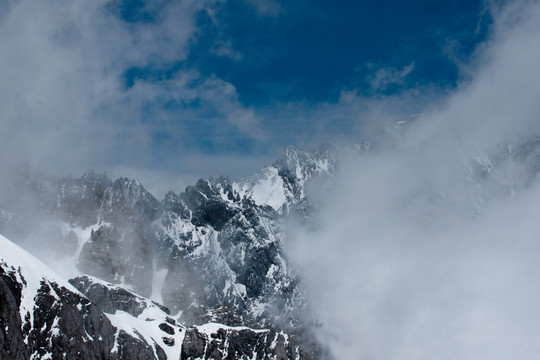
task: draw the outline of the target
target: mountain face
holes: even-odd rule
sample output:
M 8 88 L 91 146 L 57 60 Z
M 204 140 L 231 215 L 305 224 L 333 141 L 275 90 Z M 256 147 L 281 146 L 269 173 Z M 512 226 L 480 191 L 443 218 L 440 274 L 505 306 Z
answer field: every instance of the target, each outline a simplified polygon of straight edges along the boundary
M 336 147 L 326 144 L 314 152 L 305 152 L 293 146 L 288 147 L 275 162 L 252 175 L 236 180 L 221 177 L 202 179 L 179 194 L 170 191 L 160 202 L 137 181 L 123 178 L 113 181 L 105 175 L 89 171 L 80 178 L 58 178 L 33 172 L 24 173 L 6 186 L 0 208 L 0 232 L 54 263 L 61 264 L 73 278 L 68 282 L 34 264 L 37 260 L 20 261 L 30 255 L 8 256 L 23 251 L 11 245 L 0 244 L 1 271 L 0 292 L 0 358 L 44 358 L 231 359 L 246 358 L 277 359 L 324 357 L 324 352 L 314 338 L 310 306 L 300 277 L 284 250 L 287 244 L 285 225 L 290 218 L 309 223 L 318 208 L 311 195 L 311 187 L 331 188 L 336 170 Z M 463 178 L 468 185 L 478 190 L 478 206 L 492 198 L 530 186 L 540 170 L 540 140 L 534 138 L 520 144 L 502 146 L 491 154 L 474 156 L 464 164 Z M 528 180 L 519 184 L 504 174 L 507 166 L 519 167 Z M 425 188 L 420 195 L 435 201 L 448 201 L 438 189 Z M 353 150 L 365 157 L 377 148 L 365 143 Z M 294 338 L 301 342 L 304 348 L 297 346 Z
M 81 276 L 66 282 L 37 259 L 0 235 L 2 252 L 0 264 L 0 358 L 16 360 L 37 359 L 203 359 L 251 359 L 254 353 L 260 359 L 309 359 L 308 355 L 285 334 L 269 330 L 255 330 L 244 327 L 233 328 L 213 323 L 202 326 L 187 328 L 172 318 L 166 308 L 122 288 L 88 276 Z
M 53 272 L 48 270 L 47 266 L 5 238 L 0 236 L 0 244 L 2 251 L 0 269 L 0 346 L 1 359 L 74 359 L 78 358 L 91 359 L 154 359 L 156 354 L 162 354 L 164 350 L 154 343 L 149 343 L 139 336 L 133 336 L 133 330 L 114 325 L 98 306 L 82 295 L 76 289 Z
M 283 246 L 286 239 L 283 227 L 285 217 L 293 213 L 305 217 L 309 216 L 311 210 L 306 194 L 310 179 L 328 177 L 333 173 L 335 161 L 335 148 L 326 144 L 318 152 L 306 153 L 293 146 L 288 147 L 280 158 L 271 166 L 264 168 L 255 174 L 235 182 L 225 178 L 201 180 L 194 186 L 189 186 L 180 196 L 170 192 L 165 198 L 161 220 L 154 223 L 155 234 L 165 253 L 172 251 L 187 260 L 202 278 L 209 306 L 229 304 L 239 313 L 257 320 L 272 324 L 293 326 L 298 324 L 299 314 L 305 303 L 300 282 L 283 252 Z M 177 295 L 162 294 L 170 298 L 179 299 Z M 170 306 L 178 309 L 179 304 Z
M 227 306 L 240 316 L 260 323 L 281 326 L 297 326 L 305 303 L 301 284 L 283 252 L 285 237 L 283 226 L 285 216 L 293 214 L 308 218 L 311 208 L 307 197 L 308 185 L 313 178 L 321 179 L 332 176 L 335 164 L 335 147 L 324 144 L 318 151 L 307 153 L 293 146 L 288 147 L 275 163 L 253 175 L 236 181 L 224 178 L 200 180 L 180 194 L 169 192 L 160 203 L 136 181 L 123 178 L 113 181 L 103 174 L 89 172 L 79 179 L 33 176 L 26 179 L 26 190 L 38 201 L 42 214 L 41 228 L 17 233 L 17 221 L 5 216 L 2 232 L 27 239 L 28 244 L 41 237 L 52 238 L 54 256 L 69 258 L 79 271 L 118 284 L 124 284 L 137 293 L 160 301 L 175 314 L 181 312 L 185 322 L 197 323 L 208 308 Z M 9 216 L 18 217 L 19 213 L 6 211 Z
M 306 354 L 289 342 L 289 336 L 279 330 L 262 330 L 266 327 L 291 331 L 304 325 L 302 316 L 309 310 L 301 281 L 284 253 L 286 238 L 283 226 L 285 217 L 293 215 L 306 220 L 313 209 L 308 199 L 309 186 L 312 181 L 328 181 L 335 171 L 335 146 L 325 145 L 310 154 L 290 145 L 276 162 L 253 175 L 236 181 L 221 177 L 200 180 L 180 194 L 170 192 L 159 202 L 136 181 L 124 178 L 113 181 L 105 175 L 89 171 L 80 178 L 57 178 L 32 172 L 24 174 L 23 197 L 3 202 L 0 218 L 0 232 L 17 240 L 22 246 L 40 250 L 42 256 L 70 266 L 73 274 L 80 273 L 89 275 L 70 280 L 71 284 L 55 285 L 49 283 L 38 298 L 62 296 L 73 299 L 69 306 L 79 309 L 85 300 L 92 309 L 88 316 L 107 333 L 99 334 L 103 340 L 87 351 L 114 357 L 111 348 L 123 352 L 118 339 L 119 331 L 112 331 L 117 312 L 139 319 L 148 306 L 169 314 L 162 326 L 202 326 L 209 323 L 221 323 L 219 332 L 208 332 L 208 328 L 197 327 L 185 332 L 190 345 L 183 348 L 182 358 L 222 358 L 251 358 L 254 353 L 263 358 L 306 358 Z M 164 358 L 161 350 L 182 344 L 182 339 L 152 340 L 128 329 L 121 335 L 129 346 L 137 340 L 149 355 L 143 358 Z M 4 274 L 9 279 L 16 306 L 17 288 L 24 285 L 24 280 L 16 278 L 17 271 L 6 268 Z M 67 315 L 47 307 L 44 311 L 52 318 L 60 318 Z M 40 335 L 52 344 L 53 332 Z M 54 355 L 56 350 L 50 347 L 45 350 Z M 12 326 L 24 329 L 24 322 Z M 21 347 L 33 354 L 33 347 Z M 235 343 L 239 344 L 236 348 L 227 349 Z M 38 245 L 47 243 L 46 249 Z

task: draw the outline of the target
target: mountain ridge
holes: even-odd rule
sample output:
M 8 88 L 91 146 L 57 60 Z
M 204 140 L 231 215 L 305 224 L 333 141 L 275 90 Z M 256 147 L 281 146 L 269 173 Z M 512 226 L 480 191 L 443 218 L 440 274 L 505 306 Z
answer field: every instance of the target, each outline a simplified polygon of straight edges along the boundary
M 266 329 L 254 330 L 247 327 L 234 327 L 213 323 L 195 327 L 185 327 L 170 316 L 168 309 L 119 287 L 95 278 L 84 276 L 67 281 L 33 256 L 4 237 L 0 235 L 0 246 L 3 251 L 0 257 L 0 354 L 2 358 L 17 360 L 36 359 L 144 359 L 153 360 L 210 358 L 235 359 L 249 359 L 254 353 L 258 358 L 277 359 L 311 359 L 300 347 L 284 333 Z
M 315 221 L 319 205 L 312 196 L 311 189 L 332 189 L 339 166 L 337 159 L 338 148 L 324 143 L 318 150 L 305 152 L 295 146 L 288 146 L 276 161 L 253 174 L 236 180 L 223 177 L 201 179 L 180 193 L 168 192 L 160 202 L 140 182 L 126 178 L 112 180 L 105 174 L 89 170 L 81 178 L 65 177 L 60 178 L 28 172 L 21 182 L 22 195 L 19 203 L 3 202 L 0 211 L 0 232 L 17 239 L 17 243 L 35 249 L 44 243 L 48 245 L 43 254 L 54 262 L 64 263 L 77 268 L 75 275 L 93 276 L 102 280 L 84 280 L 90 283 L 96 300 L 125 296 L 124 291 L 161 304 L 169 310 L 171 318 L 186 328 L 198 329 L 190 334 L 191 348 L 185 356 L 212 358 L 212 351 L 201 353 L 200 347 L 219 349 L 227 336 L 252 341 L 264 348 L 269 345 L 259 337 L 235 332 L 228 327 L 245 326 L 252 330 L 265 329 L 277 333 L 294 334 L 311 357 L 322 358 L 329 355 L 316 339 L 317 318 L 312 309 L 305 286 L 295 263 L 290 261 L 285 250 L 288 241 L 285 223 L 291 217 L 308 224 Z M 463 188 L 475 196 L 474 201 L 457 209 L 470 211 L 474 217 L 492 197 L 509 196 L 534 182 L 540 169 L 539 139 L 532 138 L 521 144 L 501 146 L 492 154 L 473 154 L 462 163 L 457 175 Z M 452 199 L 445 196 L 444 189 L 427 185 L 406 198 L 405 206 L 421 201 L 441 207 L 452 211 Z M 384 149 L 370 147 L 369 153 L 365 145 L 347 150 L 358 156 L 384 155 Z M 516 182 L 504 172 L 508 166 L 518 166 L 526 175 L 526 181 Z M 220 333 L 205 333 L 196 326 L 220 322 L 225 330 Z M 8 271 L 9 283 L 16 288 L 16 279 Z M 74 278 L 76 284 L 83 280 Z
M 288 261 L 283 249 L 285 234 L 282 224 L 284 217 L 293 212 L 308 214 L 305 186 L 311 177 L 329 174 L 327 162 L 335 160 L 328 156 L 325 161 L 318 152 L 306 153 L 295 147 L 288 147 L 277 161 L 265 169 L 272 169 L 271 175 L 280 179 L 272 189 L 285 200 L 278 206 L 252 197 L 260 181 L 273 183 L 264 171 L 257 172 L 256 181 L 246 177 L 238 181 L 220 177 L 199 180 L 179 194 L 170 191 L 160 202 L 136 180 L 120 178 L 113 181 L 105 174 L 89 170 L 79 178 L 69 176 L 59 178 L 33 173 L 25 177 L 23 186 L 28 202 L 20 205 L 21 209 L 37 203 L 35 221 L 30 227 L 23 226 L 30 220 L 20 216 L 16 206 L 2 212 L 0 231 L 14 235 L 22 245 L 36 249 L 45 240 L 51 245 L 41 250 L 44 257 L 68 263 L 80 273 L 95 276 L 126 291 L 133 291 L 143 297 L 161 301 L 181 325 L 195 326 L 214 321 L 236 326 L 245 325 L 255 328 L 293 329 L 304 326 L 303 319 L 307 304 L 301 281 Z M 226 332 L 232 337 L 240 334 Z

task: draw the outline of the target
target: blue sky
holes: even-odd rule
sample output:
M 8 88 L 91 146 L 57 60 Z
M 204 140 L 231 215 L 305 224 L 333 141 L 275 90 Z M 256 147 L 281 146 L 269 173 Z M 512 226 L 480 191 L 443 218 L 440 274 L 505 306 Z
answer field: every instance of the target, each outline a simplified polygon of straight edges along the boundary
M 321 0 L 285 2 L 274 0 L 101 0 L 89 3 L 83 0 L 22 0 L 4 2 L 0 24 L 1 110 L 3 143 L 19 155 L 16 160 L 59 173 L 78 173 L 87 168 L 103 169 L 115 173 L 125 171 L 136 177 L 138 172 L 165 171 L 172 177 L 196 177 L 222 174 L 235 177 L 247 174 L 272 161 L 286 145 L 292 143 L 309 150 L 323 142 L 350 143 L 362 140 L 378 120 L 408 118 L 455 89 L 472 75 L 467 70 L 482 43 L 490 38 L 494 1 L 325 1 Z
M 243 103 L 256 106 L 278 101 L 306 101 L 310 102 L 337 101 L 343 88 L 353 88 L 368 93 L 372 90 L 366 79 L 380 67 L 402 68 L 413 63 L 414 67 L 403 87 L 429 83 L 452 87 L 457 82 L 457 67 L 449 53 L 451 45 L 457 56 L 467 57 L 477 43 L 485 37 L 486 19 L 481 16 L 482 4 L 478 1 L 408 1 L 299 1 L 292 4 L 276 3 L 280 10 L 272 16 L 258 16 L 256 8 L 245 1 L 229 1 L 222 6 L 218 13 L 222 22 L 216 26 L 208 16 L 200 15 L 199 20 L 204 33 L 193 45 L 188 62 L 199 68 L 203 74 L 214 74 L 235 85 Z M 238 54 L 237 58 L 218 56 L 210 50 L 215 45 L 216 35 L 231 46 Z M 386 92 L 398 91 L 400 86 L 389 86 Z
M 309 120 L 305 121 L 285 115 L 286 119 L 276 119 L 266 114 L 279 105 L 300 103 L 304 106 L 338 102 L 343 90 L 353 90 L 366 96 L 394 94 L 413 87 L 434 85 L 443 88 L 454 88 L 459 80 L 458 65 L 459 59 L 466 59 L 478 43 L 485 40 L 489 21 L 481 1 L 415 1 L 411 2 L 393 1 L 302 1 L 292 2 L 234 0 L 218 3 L 195 14 L 197 28 L 187 47 L 187 58 L 156 68 L 149 64 L 128 69 L 125 73 L 125 86 L 130 87 L 138 80 L 156 82 L 187 69 L 195 69 L 203 78 L 216 77 L 234 86 L 240 105 L 252 108 L 260 114 L 262 130 L 272 138 L 270 145 L 256 146 L 262 139 L 239 133 L 233 128 L 216 127 L 216 114 L 206 113 L 192 126 L 188 126 L 189 146 L 207 153 L 265 153 L 270 146 L 272 153 L 291 142 L 305 142 L 311 144 L 325 139 L 312 139 Z M 125 20 L 136 23 L 159 21 L 158 17 L 148 11 L 142 1 L 127 1 L 120 5 L 119 11 Z M 332 130 L 337 136 L 349 133 L 347 122 L 333 124 Z M 160 144 L 172 141 L 168 132 L 159 132 L 155 140 Z M 279 138 L 283 122 L 295 121 L 290 131 Z M 218 133 L 234 141 L 224 143 L 214 140 Z M 394 77 L 381 75 L 386 71 L 394 73 Z M 381 76 L 380 82 L 374 81 L 378 72 Z M 204 105 L 195 102 L 194 107 Z
M 180 69 L 197 69 L 204 76 L 216 76 L 234 86 L 243 105 L 259 107 L 278 102 L 282 103 L 304 101 L 312 103 L 338 101 L 342 89 L 354 89 L 369 95 L 378 92 L 389 94 L 415 86 L 431 84 L 444 87 L 454 87 L 459 79 L 457 59 L 466 59 L 478 43 L 485 40 L 490 19 L 485 13 L 483 1 L 408 1 L 298 1 L 291 4 L 274 1 L 233 0 L 220 3 L 213 8 L 211 14 L 204 10 L 195 14 L 198 30 L 188 46 L 188 57 L 158 70 L 150 66 L 129 69 L 125 74 L 126 85 L 130 87 L 137 78 L 154 81 L 170 76 Z M 413 67 L 402 83 L 392 83 L 381 89 L 374 89 L 369 79 L 381 68 L 400 68 Z M 144 1 L 125 1 L 119 10 L 125 20 L 132 22 L 159 21 L 144 9 Z M 262 4 L 269 4 L 270 10 L 261 10 Z

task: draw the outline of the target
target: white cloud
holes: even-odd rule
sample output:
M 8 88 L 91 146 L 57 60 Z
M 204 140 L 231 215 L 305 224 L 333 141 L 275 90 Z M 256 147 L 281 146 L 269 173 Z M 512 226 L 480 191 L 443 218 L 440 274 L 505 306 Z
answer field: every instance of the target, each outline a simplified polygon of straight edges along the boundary
M 280 15 L 282 11 L 281 4 L 276 0 L 246 0 L 248 4 L 254 7 L 257 12 L 259 16 L 275 17 Z
M 211 49 L 211 53 L 212 52 L 219 56 L 227 57 L 233 60 L 242 60 L 244 56 L 242 53 L 234 49 L 231 42 L 229 41 L 217 41 L 215 47 Z
M 412 64 L 407 65 L 400 69 L 392 67 L 381 68 L 377 70 L 374 74 L 371 74 L 368 78 L 370 85 L 373 90 L 385 90 L 388 86 L 393 84 L 398 85 L 403 85 L 406 77 L 414 70 L 415 64 L 411 63 Z
M 197 35 L 196 17 L 199 11 L 207 10 L 211 13 L 216 0 L 201 1 L 187 0 L 167 2 L 148 2 L 144 10 L 153 15 L 154 21 L 140 22 L 127 22 L 118 17 L 114 1 L 23 0 L 11 3 L 3 9 L 0 23 L 0 140 L 4 149 L 1 160 L 2 165 L 26 162 L 45 170 L 62 174 L 90 167 L 104 168 L 119 164 L 144 167 L 153 162 L 168 160 L 156 157 L 156 133 L 165 132 L 172 138 L 164 151 L 159 156 L 174 156 L 175 152 L 184 151 L 183 143 L 189 143 L 189 128 L 194 123 L 205 120 L 210 110 L 217 124 L 259 139 L 258 118 L 253 110 L 242 105 L 232 85 L 215 77 L 205 77 L 193 69 L 182 70 L 165 79 L 136 79 L 132 87 L 127 88 L 124 83 L 124 72 L 133 67 L 150 68 L 158 72 L 187 57 L 190 43 Z
M 126 177 L 135 179 L 141 183 L 145 188 L 157 198 L 161 200 L 167 192 L 172 191 L 179 193 L 183 192 L 186 186 L 195 184 L 199 178 L 204 178 L 222 176 L 229 177 L 233 179 L 252 174 L 261 168 L 261 164 L 269 164 L 275 160 L 275 157 L 266 155 L 256 156 L 249 154 L 243 155 L 224 155 L 188 153 L 186 154 L 177 154 L 176 163 L 168 163 L 166 167 L 150 168 L 133 167 L 120 165 L 104 169 L 111 178 L 115 179 L 121 177 Z M 182 168 L 189 168 L 190 172 L 182 171 Z
M 378 124 L 391 124 L 401 116 L 404 121 L 415 109 L 407 108 L 408 100 L 414 100 L 414 91 L 390 97 L 379 97 L 371 101 L 352 92 L 344 92 L 340 104 L 326 111 L 342 111 L 342 117 L 353 119 L 357 109 L 358 121 L 368 118 L 373 126 L 361 126 L 380 141 L 368 155 L 344 157 L 334 191 L 321 199 L 323 209 L 312 230 L 292 229 L 291 254 L 302 266 L 322 321 L 321 337 L 331 348 L 336 358 L 374 359 L 506 359 L 510 358 L 533 359 L 540 350 L 537 339 L 540 334 L 540 290 L 536 287 L 540 249 L 538 225 L 540 185 L 526 186 L 530 169 L 514 160 L 501 161 L 494 170 L 484 162 L 486 173 L 472 181 L 473 158 L 483 162 L 504 144 L 524 142 L 540 134 L 540 71 L 540 3 L 521 1 L 496 10 L 493 32 L 488 43 L 482 45 L 468 69 L 473 77 L 447 96 L 420 92 L 423 99 L 430 100 L 420 116 L 394 132 L 385 128 L 381 139 Z

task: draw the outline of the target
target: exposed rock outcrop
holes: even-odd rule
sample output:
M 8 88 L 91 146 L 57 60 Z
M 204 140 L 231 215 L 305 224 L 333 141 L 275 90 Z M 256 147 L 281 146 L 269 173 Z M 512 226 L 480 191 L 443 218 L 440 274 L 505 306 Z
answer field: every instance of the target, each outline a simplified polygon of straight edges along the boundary
M 208 359 L 233 360 L 241 359 L 245 360 L 252 359 L 284 360 L 291 359 L 305 360 L 311 358 L 301 348 L 284 333 L 278 333 L 272 330 L 255 330 L 249 329 L 217 327 L 213 324 L 209 325 L 188 329 L 185 336 L 181 357 L 182 360 Z

